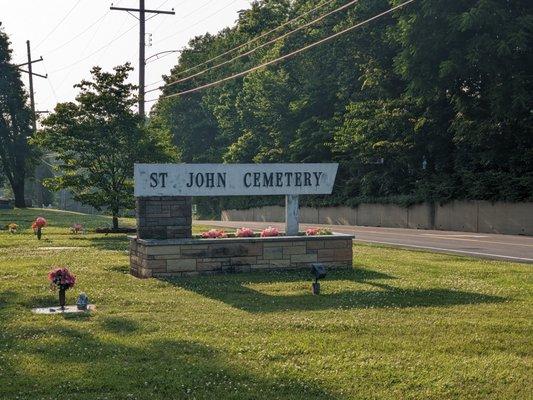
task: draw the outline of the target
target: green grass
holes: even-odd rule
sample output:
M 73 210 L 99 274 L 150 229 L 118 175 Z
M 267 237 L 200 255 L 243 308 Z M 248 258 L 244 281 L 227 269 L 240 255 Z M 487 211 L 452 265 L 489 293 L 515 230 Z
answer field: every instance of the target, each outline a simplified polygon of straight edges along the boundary
M 28 228 L 16 236 L 0 230 L 0 399 L 278 399 L 447 399 L 526 399 L 533 393 L 532 366 L 533 309 L 531 265 L 485 260 L 356 244 L 354 270 L 330 271 L 322 284 L 322 296 L 311 296 L 309 272 L 264 273 L 225 275 L 171 280 L 140 280 L 128 275 L 127 235 L 70 235 L 67 227 L 78 221 L 91 228 L 111 223 L 106 217 L 40 210 L 0 211 L 0 226 L 14 221 L 27 228 L 38 213 L 50 220 L 40 243 Z M 57 294 L 49 292 L 46 273 L 54 265 L 67 265 L 78 277 L 78 285 L 66 294 L 72 304 L 79 291 L 87 292 L 98 309 L 88 316 L 35 315 L 30 312 L 31 307 L 55 305 Z

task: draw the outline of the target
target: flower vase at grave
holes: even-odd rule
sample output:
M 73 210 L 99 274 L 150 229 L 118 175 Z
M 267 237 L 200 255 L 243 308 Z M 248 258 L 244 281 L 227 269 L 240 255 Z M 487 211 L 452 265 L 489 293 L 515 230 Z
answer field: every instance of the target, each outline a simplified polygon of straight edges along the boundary
M 64 310 L 66 302 L 66 290 L 64 289 L 59 289 L 59 303 L 62 310 Z
M 42 232 L 41 227 L 38 227 L 36 233 L 38 240 L 41 240 Z

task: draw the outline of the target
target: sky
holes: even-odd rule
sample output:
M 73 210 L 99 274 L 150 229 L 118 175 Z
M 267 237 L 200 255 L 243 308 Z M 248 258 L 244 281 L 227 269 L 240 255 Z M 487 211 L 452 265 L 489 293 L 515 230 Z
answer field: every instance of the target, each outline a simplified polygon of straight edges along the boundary
M 26 40 L 30 40 L 32 60 L 43 57 L 44 61 L 33 64 L 33 71 L 43 75 L 48 74 L 48 79 L 34 77 L 34 87 L 36 110 L 52 112 L 57 102 L 73 101 L 77 91 L 72 85 L 90 77 L 88 72 L 96 64 L 107 70 L 128 60 L 135 69 L 129 78 L 133 83 L 138 84 L 139 21 L 126 12 L 108 10 L 111 5 L 122 7 L 139 8 L 139 0 L 0 0 L 0 21 L 11 42 L 13 63 L 19 64 L 27 61 Z M 184 48 L 193 37 L 207 33 L 215 33 L 228 26 L 233 26 L 238 16 L 238 11 L 249 8 L 251 0 L 145 0 L 146 9 L 174 10 L 176 15 L 156 15 L 146 23 L 147 42 L 146 58 L 159 52 Z M 147 89 L 157 87 L 162 75 L 167 74 L 177 62 L 179 54 L 175 53 L 157 59 L 153 58 L 146 64 L 146 79 Z M 28 87 L 28 74 L 22 74 L 23 83 Z M 158 91 L 147 94 L 146 99 L 157 97 Z M 147 103 L 147 111 L 154 103 Z

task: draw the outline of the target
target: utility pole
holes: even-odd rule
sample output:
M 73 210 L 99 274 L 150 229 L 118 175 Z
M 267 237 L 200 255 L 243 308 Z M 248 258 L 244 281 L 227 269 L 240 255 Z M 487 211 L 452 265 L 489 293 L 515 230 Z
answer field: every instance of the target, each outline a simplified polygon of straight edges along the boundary
M 36 114 L 42 111 L 36 112 L 35 107 L 34 95 L 33 84 L 33 75 L 46 79 L 48 75 L 43 75 L 36 73 L 32 71 L 32 64 L 43 61 L 42 55 L 38 60 L 31 60 L 31 56 L 30 41 L 28 40 L 26 41 L 27 47 L 27 57 L 28 61 L 25 63 L 19 64 L 16 66 L 19 71 L 29 74 L 29 86 L 30 102 L 32 113 L 32 125 L 34 133 L 36 132 Z M 28 71 L 21 69 L 21 67 L 26 65 L 28 66 Z M 45 110 L 41 112 L 46 112 Z
M 139 87 L 138 104 L 139 114 L 143 119 L 145 116 L 145 102 L 144 98 L 145 92 L 145 66 L 146 62 L 145 57 L 145 31 L 146 13 L 155 14 L 151 17 L 149 19 L 158 14 L 166 14 L 175 15 L 174 9 L 171 11 L 166 11 L 145 9 L 145 0 L 139 0 L 139 9 L 132 8 L 118 7 L 111 5 L 110 10 L 114 10 L 125 11 L 139 20 Z M 139 12 L 139 18 L 132 14 L 132 12 Z

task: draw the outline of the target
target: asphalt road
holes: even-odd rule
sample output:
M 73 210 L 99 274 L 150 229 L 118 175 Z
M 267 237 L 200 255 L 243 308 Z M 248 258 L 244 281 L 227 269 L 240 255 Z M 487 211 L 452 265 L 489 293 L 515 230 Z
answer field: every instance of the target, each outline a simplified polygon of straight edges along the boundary
M 341 225 L 320 225 L 300 224 L 301 230 L 311 226 L 327 227 L 334 232 L 355 234 L 355 242 L 374 243 L 415 249 L 493 259 L 500 259 L 518 262 L 533 263 L 533 237 L 523 236 L 478 233 L 391 228 L 369 227 Z M 248 227 L 259 230 L 269 226 L 274 226 L 284 231 L 284 223 L 225 221 L 196 221 L 202 224 L 227 228 Z

